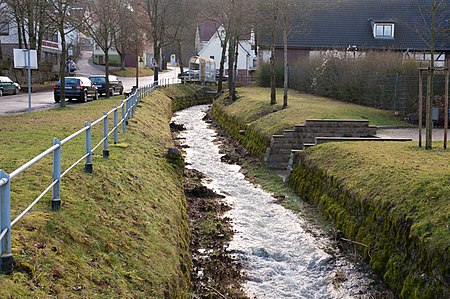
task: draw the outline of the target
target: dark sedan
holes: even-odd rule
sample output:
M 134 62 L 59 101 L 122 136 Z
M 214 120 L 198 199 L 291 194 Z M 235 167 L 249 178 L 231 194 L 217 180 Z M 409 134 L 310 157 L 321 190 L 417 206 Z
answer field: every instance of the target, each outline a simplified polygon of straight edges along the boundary
M 122 81 L 120 81 L 117 77 L 113 75 L 109 75 L 109 82 L 110 86 L 109 91 L 109 95 L 112 96 L 117 92 L 121 95 L 123 94 L 124 89 Z M 89 78 L 94 84 L 97 88 L 99 94 L 106 94 L 106 75 L 93 75 L 95 76 L 90 76 Z
M 76 99 L 83 102 L 87 102 L 89 97 L 94 100 L 98 99 L 98 93 L 97 89 L 94 85 L 89 78 L 83 77 L 65 77 L 65 98 L 68 98 L 69 100 Z M 60 80 L 54 85 L 54 101 L 58 103 L 61 99 L 60 98 Z

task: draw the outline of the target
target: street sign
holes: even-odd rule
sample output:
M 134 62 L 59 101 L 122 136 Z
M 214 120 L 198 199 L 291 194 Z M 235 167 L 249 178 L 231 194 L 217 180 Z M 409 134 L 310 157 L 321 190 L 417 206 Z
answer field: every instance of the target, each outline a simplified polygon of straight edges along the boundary
M 13 49 L 14 59 L 14 68 L 27 68 L 28 90 L 28 111 L 30 114 L 32 105 L 31 104 L 31 69 L 38 69 L 37 56 L 37 51 L 29 49 Z
M 38 69 L 37 56 L 37 51 L 35 50 L 21 49 L 13 49 L 14 59 L 14 68 L 26 68 L 30 67 L 32 69 Z M 30 60 L 30 64 L 28 64 L 28 56 Z M 30 53 L 27 52 L 29 51 Z

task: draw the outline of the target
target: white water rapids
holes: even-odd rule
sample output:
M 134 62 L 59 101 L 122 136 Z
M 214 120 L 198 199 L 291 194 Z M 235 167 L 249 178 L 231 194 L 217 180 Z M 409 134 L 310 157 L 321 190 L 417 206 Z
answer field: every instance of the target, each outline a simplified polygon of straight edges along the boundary
M 305 220 L 275 202 L 277 200 L 268 193 L 248 182 L 240 172 L 240 166 L 221 163 L 218 145 L 214 143 L 216 133 L 203 119 L 208 106 L 197 106 L 176 113 L 172 120 L 178 124 L 183 124 L 187 129 L 180 134 L 183 144 L 187 145 L 185 158 L 190 167 L 203 173 L 211 180 L 206 186 L 226 196 L 225 201 L 233 208 L 224 216 L 231 217 L 235 233 L 228 249 L 236 253 L 236 257 L 244 266 L 246 280 L 243 286 L 250 298 L 376 298 L 370 293 L 383 287 L 381 283 L 374 278 L 367 266 L 356 265 L 336 249 L 324 251 L 324 249 L 334 246 L 332 241 L 323 236 L 318 237 L 303 229 Z

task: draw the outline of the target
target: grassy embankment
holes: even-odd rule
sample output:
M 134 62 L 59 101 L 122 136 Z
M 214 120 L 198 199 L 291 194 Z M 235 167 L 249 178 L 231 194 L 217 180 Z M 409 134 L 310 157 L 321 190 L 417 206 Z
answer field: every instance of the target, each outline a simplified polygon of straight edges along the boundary
M 404 298 L 429 298 L 448 297 L 449 288 L 450 208 L 449 166 L 450 152 L 439 149 L 428 151 L 418 149 L 415 143 L 331 143 L 311 148 L 301 154 L 301 163 L 295 169 L 289 182 L 301 196 L 319 206 L 323 213 L 334 221 L 336 227 L 344 232 L 346 237 L 367 244 L 368 248 L 361 246 L 361 250 L 376 271 L 383 276 L 385 281 Z M 352 105 L 321 98 L 295 93 L 291 95 L 288 109 L 280 111 L 269 106 L 269 89 L 239 89 L 239 100 L 225 107 L 220 99 L 214 109 L 216 116 L 229 131 L 257 155 L 261 156 L 272 135 L 303 121 L 308 118 L 368 118 L 371 125 L 405 125 L 389 112 Z M 238 134 L 241 129 L 246 129 L 245 135 Z
M 126 135 L 119 134 L 119 144 L 110 146 L 110 159 L 101 158 L 101 148 L 94 156 L 94 171 L 92 175 L 83 172 L 83 162 L 62 179 L 61 210 L 57 212 L 50 212 L 50 195 L 46 196 L 20 221 L 13 227 L 12 240 L 15 269 L 12 276 L 0 276 L 0 298 L 46 298 L 50 297 L 73 298 L 141 298 L 186 297 L 189 285 L 189 236 L 181 171 L 167 162 L 165 156 L 168 148 L 173 146 L 169 125 L 171 114 L 171 101 L 160 89 L 141 102 L 134 119 L 130 120 Z M 50 146 L 54 136 L 62 139 L 81 128 L 86 121 L 93 121 L 120 102 L 118 96 L 62 109 L 56 109 L 28 114 L 0 118 L 0 167 L 9 173 Z M 51 157 L 45 159 L 12 181 L 12 219 L 19 214 L 51 181 Z M 63 147 L 63 170 L 84 154 L 84 135 Z M 193 88 L 185 87 L 175 93 L 170 88 L 163 90 L 179 96 L 194 94 Z M 99 141 L 103 129 L 101 125 L 94 130 L 93 139 Z
M 272 135 L 282 133 L 284 129 L 292 129 L 294 125 L 301 124 L 307 119 L 369 119 L 370 125 L 401 126 L 408 126 L 400 118 L 387 111 L 342 102 L 322 97 L 304 94 L 292 91 L 290 93 L 288 108 L 282 110 L 282 90 L 278 90 L 279 101 L 276 105 L 270 106 L 270 95 L 267 88 L 241 88 L 238 92 L 238 100 L 231 105 L 226 105 L 220 108 L 226 114 L 218 117 L 232 117 L 228 120 L 224 119 L 222 121 L 238 124 L 237 126 L 229 126 L 227 129 L 232 131 L 234 137 L 239 139 L 256 156 L 262 157 L 269 143 Z M 239 130 L 246 130 L 245 138 L 238 134 Z
M 122 69 L 112 70 L 111 73 L 113 74 L 120 77 L 135 77 L 136 73 L 136 68 L 128 67 L 124 68 L 126 69 Z M 148 68 L 140 68 L 138 69 L 139 77 L 150 76 L 152 76 L 154 72 L 153 71 L 152 69 Z

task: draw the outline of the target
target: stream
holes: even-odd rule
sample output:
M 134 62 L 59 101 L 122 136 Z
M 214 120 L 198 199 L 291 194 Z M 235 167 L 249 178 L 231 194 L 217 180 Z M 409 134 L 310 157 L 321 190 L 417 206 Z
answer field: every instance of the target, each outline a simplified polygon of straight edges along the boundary
M 237 260 L 242 263 L 244 270 L 244 290 L 250 298 L 381 298 L 386 290 L 384 284 L 374 275 L 366 264 L 357 262 L 339 250 L 339 245 L 325 233 L 313 232 L 308 228 L 307 220 L 276 203 L 276 199 L 270 194 L 246 180 L 238 165 L 232 165 L 221 162 L 218 143 L 215 141 L 217 134 L 203 119 L 209 107 L 204 105 L 190 108 L 176 113 L 172 119 L 175 123 L 184 125 L 186 129 L 179 136 L 186 147 L 185 158 L 189 168 L 195 169 L 206 175 L 209 180 L 205 185 L 218 193 L 226 196 L 225 200 L 232 208 L 225 216 L 231 218 L 235 233 L 228 249 L 234 253 Z

